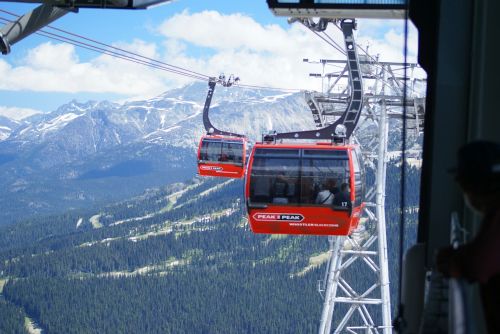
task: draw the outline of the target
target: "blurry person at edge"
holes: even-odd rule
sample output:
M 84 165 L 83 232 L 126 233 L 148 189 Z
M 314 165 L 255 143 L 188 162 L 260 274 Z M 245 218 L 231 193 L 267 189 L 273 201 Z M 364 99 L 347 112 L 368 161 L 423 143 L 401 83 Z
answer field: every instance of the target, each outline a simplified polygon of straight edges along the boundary
M 452 171 L 458 184 L 461 187 L 466 205 L 482 218 L 482 223 L 477 234 L 473 240 L 457 248 L 449 247 L 439 250 L 436 255 L 436 269 L 446 277 L 466 279 L 470 283 L 476 282 L 479 284 L 481 297 L 488 333 L 500 333 L 500 145 L 487 141 L 476 141 L 466 144 L 460 148 L 457 155 L 457 167 Z

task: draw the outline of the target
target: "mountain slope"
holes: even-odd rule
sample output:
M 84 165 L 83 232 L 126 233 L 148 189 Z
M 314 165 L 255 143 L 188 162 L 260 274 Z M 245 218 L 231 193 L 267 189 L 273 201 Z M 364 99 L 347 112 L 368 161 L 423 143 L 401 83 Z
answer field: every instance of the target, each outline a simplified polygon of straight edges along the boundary
M 9 303 L 20 307 L 47 333 L 74 333 L 81 331 L 96 333 L 136 332 L 147 333 L 169 332 L 182 333 L 224 332 L 228 333 L 255 332 L 277 333 L 295 331 L 307 332 L 315 328 L 321 303 L 310 282 L 319 277 L 317 269 L 300 276 L 293 275 L 307 267 L 310 255 L 323 251 L 327 244 L 323 238 L 272 237 L 252 234 L 242 218 L 241 181 L 195 180 L 187 184 L 177 184 L 132 200 L 87 213 L 68 213 L 67 215 L 21 223 L 5 229 L 0 234 L 0 279 L 8 279 L 2 294 Z M 311 312 L 306 316 L 299 316 L 305 308 Z
M 139 194 L 147 188 L 156 187 L 172 182 L 191 178 L 195 172 L 195 151 L 199 138 L 204 132 L 202 121 L 202 111 L 208 86 L 204 83 L 198 83 L 170 91 L 150 100 L 128 102 L 123 104 L 91 101 L 83 103 L 72 101 L 47 114 L 38 114 L 25 119 L 22 123 L 9 123 L 4 136 L 9 137 L 0 142 L 0 185 L 4 190 L 0 195 L 0 204 L 4 209 L 0 214 L 0 224 L 9 223 L 28 216 L 60 212 L 73 208 L 86 208 Z M 217 87 L 212 104 L 213 123 L 221 128 L 248 134 L 254 139 L 259 139 L 261 133 L 272 129 L 287 130 L 303 128 L 305 123 L 310 122 L 310 116 L 301 94 L 280 94 L 276 92 Z
M 210 178 L 196 178 L 186 183 L 175 183 L 132 199 L 94 210 L 68 212 L 63 215 L 36 218 L 0 229 L 0 282 L 6 282 L 2 292 L 13 319 L 17 319 L 14 310 L 21 310 L 48 333 L 114 333 L 118 331 L 149 333 L 167 332 L 178 333 L 251 333 L 316 332 L 321 311 L 322 300 L 316 290 L 316 282 L 323 277 L 328 244 L 325 237 L 256 235 L 250 232 L 245 216 L 242 180 L 221 180 Z M 399 169 L 391 163 L 388 170 L 387 213 L 387 228 L 392 297 L 396 298 L 398 270 L 399 200 Z M 347 273 L 351 286 L 359 291 L 370 282 L 362 279 L 374 274 L 359 260 Z M 405 231 L 407 244 L 413 242 L 416 232 L 416 211 L 408 211 Z M 408 167 L 408 186 L 418 181 L 418 169 Z M 413 207 L 419 202 L 414 193 L 408 193 L 406 205 Z M 381 315 L 374 310 L 375 321 Z M 338 313 L 344 313 L 345 309 L 339 306 Z

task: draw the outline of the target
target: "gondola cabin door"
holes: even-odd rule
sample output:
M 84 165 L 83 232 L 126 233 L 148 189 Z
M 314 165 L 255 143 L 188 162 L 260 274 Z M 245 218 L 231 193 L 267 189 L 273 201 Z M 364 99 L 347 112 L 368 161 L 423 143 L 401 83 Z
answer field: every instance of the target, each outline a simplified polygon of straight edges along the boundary
M 356 147 L 352 145 L 339 146 L 327 144 L 267 144 L 257 143 L 254 147 L 249 161 L 245 191 L 249 220 L 252 231 L 256 233 L 316 235 L 349 235 L 358 225 L 364 204 L 364 174 Z
M 204 176 L 210 176 L 230 178 L 243 178 L 245 171 L 246 147 L 246 138 L 207 135 L 202 137 L 199 144 L 198 157 L 198 174 Z

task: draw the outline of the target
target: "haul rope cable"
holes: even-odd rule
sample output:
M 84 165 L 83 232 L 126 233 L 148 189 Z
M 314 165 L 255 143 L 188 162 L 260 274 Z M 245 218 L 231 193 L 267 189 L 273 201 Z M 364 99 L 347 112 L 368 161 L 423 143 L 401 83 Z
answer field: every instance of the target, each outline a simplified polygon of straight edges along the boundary
M 68 31 L 51 26 L 47 26 L 48 28 L 88 41 L 120 52 L 111 51 L 103 48 L 53 33 L 43 30 L 36 33 L 41 36 L 56 40 L 85 49 L 142 65 L 162 70 L 202 81 L 209 81 L 210 76 L 151 58 L 104 43 L 95 40 L 84 36 L 72 33 Z M 274 87 L 254 85 L 240 84 L 234 85 L 244 89 L 264 89 L 291 92 L 299 92 L 304 90 L 302 89 L 290 88 Z M 2 9 L 0 11 L 15 17 L 20 17 L 19 15 Z M 13 21 L 6 18 L 0 17 L 0 20 L 7 22 L 11 22 Z M 133 57 L 129 56 L 128 54 L 135 56 Z M 142 59 L 135 58 L 137 57 L 142 58 Z

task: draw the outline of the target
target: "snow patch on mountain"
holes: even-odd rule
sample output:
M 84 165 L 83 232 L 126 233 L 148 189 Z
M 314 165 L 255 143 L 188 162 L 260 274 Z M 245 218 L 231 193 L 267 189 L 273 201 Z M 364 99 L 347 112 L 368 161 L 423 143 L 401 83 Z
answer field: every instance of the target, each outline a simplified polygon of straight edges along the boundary
M 146 140 L 151 140 L 151 137 L 156 136 L 163 134 L 165 134 L 177 129 L 179 129 L 182 127 L 178 125 L 177 126 L 173 126 L 165 129 L 160 129 L 151 133 L 148 134 L 142 137 Z M 153 138 L 153 140 L 157 140 L 160 138 L 156 137 L 158 138 Z
M 188 120 L 193 118 L 201 114 L 202 114 L 202 110 L 200 110 L 191 115 L 185 118 L 184 120 Z
M 6 126 L 1 126 L 0 124 L 0 141 L 7 139 L 10 135 L 12 131 L 12 129 Z
M 275 102 L 281 99 L 291 96 L 294 93 L 285 93 L 287 94 L 283 94 L 277 95 L 264 97 L 262 100 L 264 102 Z
M 267 125 L 268 129 L 273 129 L 273 123 L 271 118 L 270 115 L 267 115 Z
M 151 218 L 155 216 L 156 214 L 160 214 L 158 213 L 151 213 L 146 215 L 138 217 L 134 217 L 125 219 L 119 220 L 115 222 L 110 224 L 109 226 L 113 226 L 118 225 L 125 223 L 139 221 Z
M 64 114 L 53 119 L 47 122 L 43 123 L 38 126 L 37 125 L 37 130 L 42 132 L 55 131 L 65 126 L 70 122 L 75 119 L 82 116 L 77 114 L 71 113 L 67 113 L 69 114 Z
M 33 126 L 32 125 L 28 125 L 28 126 L 22 129 L 19 133 L 19 135 L 23 135 L 33 129 Z
M 170 101 L 174 104 L 186 104 L 190 105 L 199 106 L 199 104 L 193 101 L 186 101 L 182 99 L 182 97 L 178 98 L 166 98 L 165 101 Z
M 8 138 L 9 138 L 13 131 L 19 127 L 23 124 L 23 121 L 17 121 L 13 119 L 3 116 L 0 115 L 0 141 L 2 141 Z

